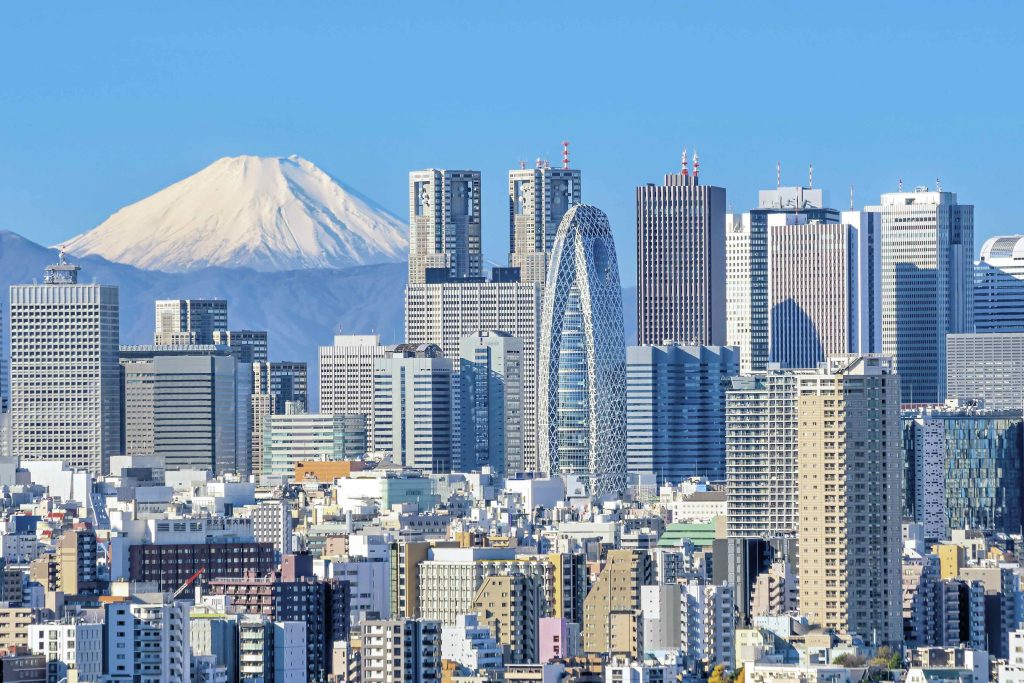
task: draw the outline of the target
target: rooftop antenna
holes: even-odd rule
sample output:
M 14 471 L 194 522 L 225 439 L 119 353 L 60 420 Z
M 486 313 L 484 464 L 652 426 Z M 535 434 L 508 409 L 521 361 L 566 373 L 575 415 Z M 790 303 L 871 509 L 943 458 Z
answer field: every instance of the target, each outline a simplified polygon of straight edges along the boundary
M 536 168 L 543 168 L 543 163 L 541 158 L 537 156 L 536 163 Z
M 854 210 L 854 186 L 852 183 L 850 186 L 850 210 Z
M 520 168 L 521 170 L 525 170 L 526 166 L 526 161 L 524 160 L 520 160 L 519 165 L 520 163 Z
M 899 192 L 903 192 L 903 182 L 901 177 L 898 181 L 898 190 Z
M 693 174 L 696 179 L 699 174 L 699 156 L 698 152 L 695 147 L 693 158 Z
M 687 176 L 689 175 L 688 164 L 688 159 L 687 150 L 685 146 L 682 153 L 681 168 L 682 175 Z
M 938 192 L 942 192 L 940 179 L 937 176 L 936 181 L 936 191 Z
M 777 188 L 781 188 L 781 161 L 777 161 Z
M 809 189 L 813 189 L 813 163 L 811 162 L 809 166 Z
M 562 141 L 563 151 L 563 169 L 570 169 L 569 158 L 569 141 Z

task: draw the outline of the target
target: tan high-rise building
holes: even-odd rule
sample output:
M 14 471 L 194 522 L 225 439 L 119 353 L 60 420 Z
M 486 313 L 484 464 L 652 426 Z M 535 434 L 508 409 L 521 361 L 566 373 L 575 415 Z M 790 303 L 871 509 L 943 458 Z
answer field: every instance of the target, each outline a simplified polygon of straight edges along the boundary
M 584 651 L 590 653 L 621 654 L 635 659 L 640 656 L 642 647 L 641 586 L 655 584 L 653 564 L 647 552 L 630 550 L 610 550 L 607 555 L 605 565 L 584 601 L 583 640 Z
M 878 356 L 839 356 L 822 364 L 817 373 L 801 375 L 798 381 L 798 458 L 800 611 L 825 628 L 856 634 L 879 643 L 896 643 L 902 640 L 901 529 L 901 456 L 900 385 L 890 358 Z
M 428 281 L 428 270 L 432 277 L 477 278 L 482 274 L 481 233 L 481 205 L 480 200 L 481 176 L 479 171 L 427 169 L 410 173 L 410 221 L 409 284 L 420 284 Z
M 570 207 L 581 202 L 581 175 L 579 170 L 567 168 L 554 168 L 538 159 L 537 167 L 530 169 L 517 169 L 509 172 L 510 266 L 520 268 L 520 281 L 527 283 L 544 284 L 549 259 L 559 224 Z
M 538 661 L 538 624 L 543 604 L 541 585 L 537 577 L 515 573 L 501 576 L 489 576 L 484 579 L 473 600 L 473 611 L 479 615 L 481 623 L 488 627 L 502 650 L 505 663 L 528 663 Z

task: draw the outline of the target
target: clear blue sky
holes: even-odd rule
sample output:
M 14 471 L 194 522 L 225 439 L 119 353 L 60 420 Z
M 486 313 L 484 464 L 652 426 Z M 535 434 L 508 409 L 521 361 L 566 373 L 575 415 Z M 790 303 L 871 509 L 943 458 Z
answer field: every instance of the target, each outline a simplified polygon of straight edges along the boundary
M 625 281 L 634 277 L 633 188 L 676 168 L 682 146 L 699 147 L 705 181 L 726 186 L 734 210 L 752 207 L 757 189 L 774 185 L 776 160 L 782 160 L 783 183 L 801 183 L 813 161 L 815 185 L 830 190 L 833 205 L 845 209 L 852 182 L 858 205 L 875 202 L 880 192 L 936 182 L 975 206 L 977 243 L 988 235 L 1024 230 L 1020 217 L 1024 3 L 1014 2 L 650 2 L 420 2 L 7 3 L 0 12 L 0 227 L 48 244 L 92 227 L 118 208 L 190 174 L 223 154 L 301 155 L 405 217 L 407 171 L 427 166 L 482 169 L 486 256 L 502 260 L 507 249 L 506 171 L 520 160 L 545 156 L 557 163 L 563 138 L 572 141 L 573 165 L 583 169 L 583 200 L 606 209 L 616 230 Z

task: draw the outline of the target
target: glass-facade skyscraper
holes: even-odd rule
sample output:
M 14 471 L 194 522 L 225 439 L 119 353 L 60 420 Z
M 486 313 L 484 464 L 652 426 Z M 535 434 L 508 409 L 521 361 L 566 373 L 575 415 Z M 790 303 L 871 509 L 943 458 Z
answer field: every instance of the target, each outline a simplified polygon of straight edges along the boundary
M 542 318 L 538 391 L 541 470 L 554 474 L 579 476 L 591 495 L 602 496 L 624 491 L 626 478 L 625 413 L 625 347 L 620 279 L 614 243 L 607 215 L 593 206 L 577 205 L 565 215 L 557 233 L 547 277 Z

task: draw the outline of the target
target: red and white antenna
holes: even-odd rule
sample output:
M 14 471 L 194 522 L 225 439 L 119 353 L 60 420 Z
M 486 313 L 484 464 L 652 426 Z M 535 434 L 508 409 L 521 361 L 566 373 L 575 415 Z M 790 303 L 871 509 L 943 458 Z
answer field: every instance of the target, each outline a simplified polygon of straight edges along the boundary
M 781 161 L 777 161 L 777 188 L 781 188 Z
M 899 192 L 903 192 L 903 182 L 901 177 L 898 181 L 898 190 Z
M 681 171 L 683 176 L 689 176 L 687 148 L 686 150 L 685 146 L 682 153 L 681 167 Z
M 569 158 L 569 141 L 562 141 L 563 151 L 563 169 L 570 169 Z
M 699 175 L 699 155 L 697 150 L 695 149 L 693 157 L 693 174 L 695 178 Z
M 809 166 L 809 189 L 813 189 L 813 163 L 811 162 Z

